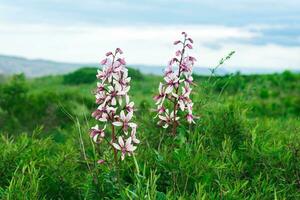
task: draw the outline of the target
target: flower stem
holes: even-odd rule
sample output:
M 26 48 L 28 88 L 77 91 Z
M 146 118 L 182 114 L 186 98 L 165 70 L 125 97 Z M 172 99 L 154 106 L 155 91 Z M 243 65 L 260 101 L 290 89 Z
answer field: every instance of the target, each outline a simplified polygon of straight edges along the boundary
M 176 94 L 178 94 L 180 81 L 181 71 L 181 69 L 180 69 L 183 59 L 184 54 L 185 52 L 186 36 L 185 36 L 183 44 L 183 47 L 181 52 L 181 56 L 178 66 L 178 76 L 177 74 L 178 80 L 176 88 Z M 173 113 L 174 111 L 173 116 L 174 114 L 173 123 L 172 135 L 175 136 L 176 136 L 176 132 L 177 126 L 178 125 L 176 121 L 176 119 L 177 115 L 176 117 L 177 111 L 176 113 L 178 101 L 175 97 L 174 104 L 174 108 Z
M 112 125 L 112 143 L 115 143 L 116 139 L 115 131 L 113 123 Z M 113 147 L 112 146 L 114 153 L 114 157 L 116 168 L 118 164 L 117 155 L 117 150 Z

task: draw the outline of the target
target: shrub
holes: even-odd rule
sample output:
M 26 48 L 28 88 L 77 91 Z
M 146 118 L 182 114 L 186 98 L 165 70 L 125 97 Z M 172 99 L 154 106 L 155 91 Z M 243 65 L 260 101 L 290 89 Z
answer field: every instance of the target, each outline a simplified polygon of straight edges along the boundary
M 63 76 L 63 83 L 66 84 L 74 85 L 81 84 L 86 84 L 95 82 L 95 73 L 97 72 L 97 68 L 82 68 L 73 72 Z

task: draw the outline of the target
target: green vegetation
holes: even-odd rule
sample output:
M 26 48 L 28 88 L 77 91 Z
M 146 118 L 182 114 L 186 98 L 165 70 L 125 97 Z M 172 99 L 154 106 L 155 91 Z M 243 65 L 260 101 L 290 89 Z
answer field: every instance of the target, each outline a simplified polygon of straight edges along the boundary
M 129 74 L 132 78 L 132 88 L 130 92 L 137 107 L 135 120 L 139 125 L 137 136 L 141 141 L 134 157 L 129 157 L 121 164 L 119 181 L 115 170 L 111 170 L 108 163 L 100 165 L 94 162 L 99 158 L 113 156 L 108 154 L 96 155 L 89 137 L 89 128 L 97 123 L 91 116 L 91 112 L 96 106 L 92 92 L 96 83 L 95 77 L 96 69 L 86 68 L 64 76 L 51 76 L 33 79 L 27 79 L 21 75 L 2 79 L 0 85 L 0 199 L 152 199 L 300 199 L 300 75 L 287 72 L 279 74 L 246 76 L 238 74 L 221 77 L 212 77 L 194 76 L 197 86 L 193 91 L 194 111 L 200 118 L 195 126 L 180 124 L 178 136 L 174 137 L 170 136 L 168 131 L 160 129 L 153 118 L 155 114 L 149 111 L 155 107 L 151 97 L 157 92 L 157 87 L 161 77 L 149 75 L 143 75 L 138 71 L 130 69 Z M 84 160 L 85 154 L 89 160 Z

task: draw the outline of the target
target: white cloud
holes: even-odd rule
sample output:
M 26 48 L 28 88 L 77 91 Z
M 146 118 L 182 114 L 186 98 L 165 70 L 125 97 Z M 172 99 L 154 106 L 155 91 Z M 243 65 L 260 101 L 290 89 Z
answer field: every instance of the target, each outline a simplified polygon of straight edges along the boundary
M 198 26 L 143 26 L 137 27 L 131 26 L 110 27 L 88 26 L 74 26 L 67 27 L 43 25 L 22 25 L 0 24 L 0 54 L 5 54 L 23 56 L 31 58 L 41 58 L 61 61 L 89 63 L 96 63 L 102 58 L 106 51 L 119 47 L 123 48 L 128 63 L 135 64 L 164 65 L 171 57 L 175 53 L 175 48 L 171 43 L 179 37 L 182 30 L 187 31 L 195 41 L 195 50 L 191 53 L 197 57 L 199 66 L 214 66 L 220 58 L 232 50 L 237 51 L 237 54 L 228 62 L 228 66 L 232 68 L 239 67 L 266 67 L 279 69 L 286 68 L 300 68 L 300 47 L 290 47 L 271 44 L 263 45 L 252 45 L 248 43 L 238 43 L 235 41 L 244 40 L 252 41 L 260 37 L 260 33 L 247 28 L 202 25 Z M 206 45 L 218 46 L 218 48 L 210 48 Z

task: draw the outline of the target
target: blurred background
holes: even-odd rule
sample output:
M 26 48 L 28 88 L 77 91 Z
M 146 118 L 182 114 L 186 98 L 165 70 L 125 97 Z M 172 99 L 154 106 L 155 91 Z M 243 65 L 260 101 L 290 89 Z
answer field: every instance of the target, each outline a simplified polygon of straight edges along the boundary
M 29 76 L 36 76 L 69 72 L 84 65 L 97 66 L 100 60 L 106 51 L 119 47 L 124 50 L 128 64 L 135 68 L 139 68 L 142 72 L 160 74 L 174 50 L 172 42 L 179 37 L 180 31 L 185 31 L 193 38 L 195 42 L 193 55 L 198 59 L 196 71 L 201 74 L 207 74 L 209 68 L 217 64 L 218 60 L 230 51 L 235 50 L 237 54 L 218 72 L 221 74 L 239 71 L 243 73 L 263 73 L 280 72 L 284 70 L 299 71 L 300 67 L 300 2 L 296 0 L 279 1 L 275 0 L 247 0 L 243 1 L 235 0 L 229 0 L 225 2 L 210 0 L 199 1 L 195 0 L 175 0 L 171 1 L 161 0 L 130 0 L 126 1 L 116 0 L 109 1 L 95 0 L 80 1 L 76 0 L 29 0 L 25 1 L 19 0 L 10 1 L 0 0 L 0 73 L 7 74 L 22 72 Z

